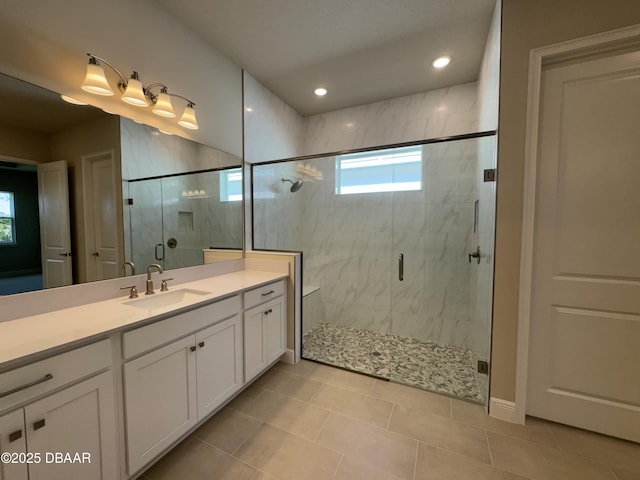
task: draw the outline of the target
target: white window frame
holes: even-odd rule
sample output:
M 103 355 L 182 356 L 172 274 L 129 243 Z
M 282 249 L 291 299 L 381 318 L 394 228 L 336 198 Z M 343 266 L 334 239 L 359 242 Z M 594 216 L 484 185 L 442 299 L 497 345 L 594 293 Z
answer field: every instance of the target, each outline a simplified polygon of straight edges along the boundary
M 411 191 L 422 191 L 422 165 L 423 149 L 421 144 L 416 146 L 399 147 L 340 155 L 336 156 L 335 164 L 336 172 L 335 191 L 336 195 L 341 195 Z M 366 183 L 366 168 L 405 165 L 409 163 L 419 163 L 419 178 L 413 181 L 397 182 L 392 180 L 376 183 Z M 359 185 L 342 185 L 342 174 L 344 170 L 362 169 L 363 177 L 363 183 Z

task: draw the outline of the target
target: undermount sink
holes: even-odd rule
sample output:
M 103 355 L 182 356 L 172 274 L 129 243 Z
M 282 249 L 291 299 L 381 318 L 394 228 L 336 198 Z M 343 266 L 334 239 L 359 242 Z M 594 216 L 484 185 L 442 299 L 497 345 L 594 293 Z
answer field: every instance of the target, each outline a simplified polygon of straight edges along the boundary
M 158 309 L 171 306 L 178 305 L 182 303 L 190 303 L 198 300 L 203 296 L 208 295 L 212 292 L 192 289 L 182 289 L 178 290 L 157 293 L 153 295 L 124 302 L 124 305 L 150 310 Z

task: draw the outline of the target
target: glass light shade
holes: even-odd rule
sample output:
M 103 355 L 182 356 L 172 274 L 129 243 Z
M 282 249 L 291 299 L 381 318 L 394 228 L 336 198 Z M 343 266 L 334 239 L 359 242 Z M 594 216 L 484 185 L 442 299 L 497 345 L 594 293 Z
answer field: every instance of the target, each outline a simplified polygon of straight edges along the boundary
M 170 118 L 174 118 L 176 115 L 173 109 L 170 97 L 167 93 L 160 92 L 156 98 L 156 102 L 152 110 L 153 113 L 160 116 Z
M 87 66 L 87 70 L 85 78 L 81 86 L 83 90 L 94 94 L 106 96 L 112 96 L 114 93 L 107 81 L 103 68 L 97 64 L 89 63 Z
M 127 83 L 126 88 L 121 98 L 125 102 L 132 105 L 136 106 L 145 107 L 149 105 L 147 99 L 144 94 L 142 84 L 140 81 L 134 78 L 130 78 Z
M 66 102 L 75 105 L 84 106 L 88 105 L 87 103 L 66 95 L 62 94 L 61 93 L 61 98 Z
M 178 122 L 178 124 L 185 128 L 196 130 L 199 128 L 195 114 L 192 104 L 188 104 L 185 108 L 182 116 Z

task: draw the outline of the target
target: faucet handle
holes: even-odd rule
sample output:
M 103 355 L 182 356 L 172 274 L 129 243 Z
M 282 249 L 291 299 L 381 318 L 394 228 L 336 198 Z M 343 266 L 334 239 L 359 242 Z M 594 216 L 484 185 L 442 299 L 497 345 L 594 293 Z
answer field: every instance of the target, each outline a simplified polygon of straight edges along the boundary
M 173 276 L 172 278 L 162 279 L 161 282 L 161 291 L 168 291 L 168 287 L 167 282 L 171 280 L 173 280 Z
M 138 298 L 138 295 L 137 288 L 135 285 L 132 285 L 128 286 L 121 287 L 119 288 L 123 290 L 130 289 L 129 296 L 130 299 L 134 298 Z

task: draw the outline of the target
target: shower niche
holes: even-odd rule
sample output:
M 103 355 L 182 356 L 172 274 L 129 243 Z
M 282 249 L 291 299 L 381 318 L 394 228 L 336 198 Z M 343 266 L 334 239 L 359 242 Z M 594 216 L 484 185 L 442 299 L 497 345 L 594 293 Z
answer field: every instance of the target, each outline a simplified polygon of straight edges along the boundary
M 484 181 L 483 170 L 496 167 L 495 135 L 491 132 L 427 141 L 422 144 L 368 150 L 253 165 L 253 249 L 303 251 L 303 276 L 307 295 L 303 297 L 303 357 L 480 403 L 487 400 L 488 375 L 477 371 L 478 361 L 488 361 L 490 344 L 495 194 L 495 183 Z M 295 193 L 291 188 L 299 179 L 304 183 Z M 469 260 L 479 245 L 481 254 Z

